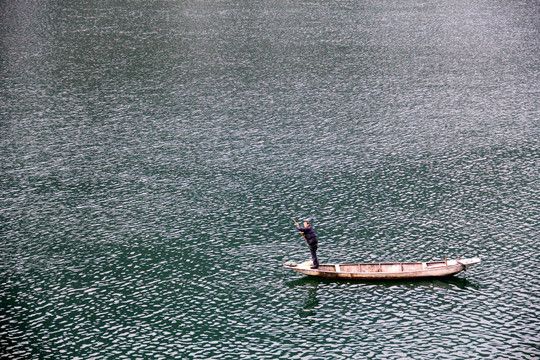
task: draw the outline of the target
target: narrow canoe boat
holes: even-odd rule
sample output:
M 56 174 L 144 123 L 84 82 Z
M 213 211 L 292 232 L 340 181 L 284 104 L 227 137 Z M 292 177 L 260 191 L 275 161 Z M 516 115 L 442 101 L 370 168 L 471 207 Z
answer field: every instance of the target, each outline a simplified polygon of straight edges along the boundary
M 464 259 L 459 259 L 425 262 L 406 262 L 384 263 L 331 264 L 321 264 L 318 269 L 311 269 L 312 262 L 310 261 L 299 264 L 292 262 L 285 263 L 284 267 L 306 275 L 325 278 L 356 280 L 380 280 L 409 279 L 430 278 L 451 276 L 456 274 L 481 261 L 478 257 Z

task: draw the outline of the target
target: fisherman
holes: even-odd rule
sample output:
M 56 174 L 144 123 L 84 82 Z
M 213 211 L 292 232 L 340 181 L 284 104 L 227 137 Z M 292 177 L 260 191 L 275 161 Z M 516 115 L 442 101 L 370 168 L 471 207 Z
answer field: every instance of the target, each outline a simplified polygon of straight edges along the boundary
M 307 242 L 310 249 L 313 265 L 310 269 L 317 269 L 319 266 L 319 264 L 316 252 L 318 247 L 318 240 L 313 227 L 311 224 L 311 219 L 308 218 L 303 221 L 303 227 L 296 223 L 297 228 L 303 235 Z

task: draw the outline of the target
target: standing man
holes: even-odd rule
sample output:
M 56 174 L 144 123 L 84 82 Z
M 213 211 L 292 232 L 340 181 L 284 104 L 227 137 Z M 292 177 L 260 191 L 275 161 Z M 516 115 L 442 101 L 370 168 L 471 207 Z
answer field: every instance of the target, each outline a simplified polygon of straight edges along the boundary
M 302 233 L 306 240 L 310 249 L 313 265 L 310 269 L 317 269 L 319 266 L 319 264 L 316 252 L 318 247 L 318 240 L 313 227 L 310 223 L 311 223 L 311 219 L 304 219 L 303 226 L 302 228 L 299 224 L 296 224 L 298 230 Z

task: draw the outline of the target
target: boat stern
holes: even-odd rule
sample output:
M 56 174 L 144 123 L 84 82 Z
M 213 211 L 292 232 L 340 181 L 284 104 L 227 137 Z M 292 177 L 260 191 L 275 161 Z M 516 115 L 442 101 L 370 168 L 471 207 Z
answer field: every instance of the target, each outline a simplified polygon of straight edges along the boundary
M 289 261 L 284 264 L 285 269 L 286 268 L 291 269 L 309 269 L 312 265 L 313 267 L 313 262 L 311 261 L 306 261 L 302 263 L 298 264 L 298 263 L 291 261 Z

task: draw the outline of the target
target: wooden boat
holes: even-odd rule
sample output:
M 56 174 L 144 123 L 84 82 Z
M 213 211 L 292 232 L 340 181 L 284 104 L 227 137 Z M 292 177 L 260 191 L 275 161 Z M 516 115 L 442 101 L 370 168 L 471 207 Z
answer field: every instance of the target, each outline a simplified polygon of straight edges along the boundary
M 432 278 L 451 276 L 456 274 L 481 261 L 478 257 L 464 259 L 458 259 L 424 262 L 406 262 L 384 263 L 367 263 L 345 264 L 320 264 L 319 269 L 311 269 L 312 262 L 310 261 L 298 264 L 291 262 L 284 263 L 284 267 L 306 275 L 325 278 L 356 280 L 384 280 L 407 279 Z

